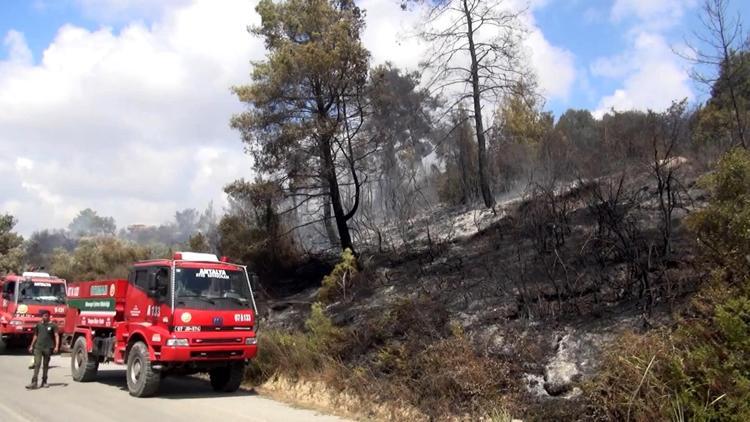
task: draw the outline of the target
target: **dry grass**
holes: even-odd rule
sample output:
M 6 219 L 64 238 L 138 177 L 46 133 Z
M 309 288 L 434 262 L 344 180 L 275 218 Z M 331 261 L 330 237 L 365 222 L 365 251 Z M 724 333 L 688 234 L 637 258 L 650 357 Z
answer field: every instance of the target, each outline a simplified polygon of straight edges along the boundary
M 265 331 L 261 333 L 259 354 L 248 371 L 248 380 L 275 395 L 287 395 L 286 399 L 305 405 L 313 403 L 362 417 L 387 420 L 497 420 L 514 400 L 516 392 L 512 364 L 478 354 L 459 328 L 448 323 L 445 312 L 439 312 L 435 303 L 424 298 L 415 302 L 406 300 L 397 303 L 360 329 L 351 330 L 333 326 L 319 305 L 314 306 L 302 332 Z
M 621 420 L 644 421 L 662 420 L 670 408 L 670 399 L 671 389 L 659 376 L 670 362 L 672 350 L 665 333 L 655 332 L 644 335 L 627 332 L 603 356 L 601 371 L 595 379 L 585 386 L 590 400 L 590 417 L 595 420 Z
M 605 354 L 599 375 L 587 387 L 587 395 L 590 401 L 589 418 L 596 420 L 628 420 L 639 421 L 662 420 L 700 420 L 745 421 L 750 419 L 750 362 L 747 357 L 750 343 L 750 295 L 746 289 L 729 288 L 716 279 L 713 284 L 704 287 L 672 330 L 662 329 L 643 334 L 627 333 Z
M 260 386 L 259 391 L 280 400 L 294 404 L 346 417 L 363 420 L 374 420 L 391 421 L 398 420 L 419 422 L 430 420 L 427 416 L 415 408 L 407 406 L 397 400 L 383 403 L 361 395 L 333 388 L 326 382 L 322 380 L 292 380 L 279 375 Z

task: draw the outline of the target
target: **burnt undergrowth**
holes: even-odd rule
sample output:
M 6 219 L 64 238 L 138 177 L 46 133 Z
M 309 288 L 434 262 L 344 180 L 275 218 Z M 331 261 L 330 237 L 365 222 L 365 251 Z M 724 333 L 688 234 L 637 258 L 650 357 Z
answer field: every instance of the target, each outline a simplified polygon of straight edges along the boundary
M 277 299 L 283 305 L 265 315 L 260 356 L 250 376 L 258 384 L 278 377 L 321 381 L 335 391 L 364 398 L 374 405 L 390 404 L 415 410 L 426 419 L 442 420 L 453 416 L 472 419 L 505 412 L 531 419 L 548 417 L 578 419 L 586 409 L 588 399 L 572 392 L 597 372 L 597 350 L 605 348 L 611 336 L 628 329 L 640 332 L 667 323 L 699 286 L 705 275 L 696 265 L 694 239 L 683 223 L 683 217 L 702 206 L 703 192 L 686 176 L 685 188 L 675 202 L 667 240 L 664 231 L 658 190 L 649 174 L 619 175 L 551 187 L 531 184 L 522 198 L 499 212 L 497 219 L 469 236 L 440 242 L 423 242 L 394 253 L 361 251 L 356 262 L 356 271 L 348 274 L 346 295 L 329 291 L 322 297 L 311 290 Z M 559 397 L 545 391 L 537 395 L 526 381 L 530 375 L 549 378 L 548 365 L 560 352 L 561 333 L 583 337 L 598 336 L 602 339 L 586 343 L 585 362 L 577 355 L 570 358 L 579 372 Z M 316 326 L 328 326 L 332 330 L 316 331 Z

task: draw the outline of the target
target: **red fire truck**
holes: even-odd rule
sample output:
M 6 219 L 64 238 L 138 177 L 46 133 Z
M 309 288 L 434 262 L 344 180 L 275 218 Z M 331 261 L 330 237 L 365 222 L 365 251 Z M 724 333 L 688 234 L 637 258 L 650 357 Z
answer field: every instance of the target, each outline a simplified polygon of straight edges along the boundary
M 10 274 L 0 279 L 0 290 L 2 294 L 2 301 L 0 307 L 0 353 L 4 352 L 7 345 L 14 344 L 25 347 L 30 343 L 35 325 L 41 320 L 39 312 L 45 310 L 50 312 L 52 320 L 62 328 L 66 311 L 65 297 L 66 281 L 42 272 L 25 272 L 20 275 Z
M 247 361 L 256 355 L 256 307 L 246 267 L 230 263 L 211 254 L 179 252 L 170 260 L 165 259 L 137 262 L 130 270 L 128 279 L 71 282 L 68 287 L 68 309 L 64 332 L 64 342 L 71 351 L 71 370 L 74 381 L 85 382 L 95 380 L 99 363 L 112 362 L 126 365 L 127 388 L 132 396 L 143 397 L 157 394 L 161 378 L 173 374 L 189 374 L 208 372 L 213 390 L 232 393 L 240 387 Z

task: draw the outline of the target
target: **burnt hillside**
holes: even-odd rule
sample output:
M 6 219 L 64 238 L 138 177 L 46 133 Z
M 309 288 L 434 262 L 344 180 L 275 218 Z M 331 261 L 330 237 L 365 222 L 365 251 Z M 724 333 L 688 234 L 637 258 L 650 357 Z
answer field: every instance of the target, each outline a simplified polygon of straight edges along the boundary
M 681 161 L 684 188 L 674 206 L 668 250 L 659 249 L 664 243 L 658 186 L 648 172 L 606 177 L 547 189 L 532 185 L 520 197 L 507 201 L 493 212 L 466 210 L 444 210 L 411 226 L 412 243 L 393 252 L 362 251 L 359 258 L 360 272 L 347 295 L 338 297 L 324 309 L 335 325 L 353 334 L 340 358 L 344 368 L 366 368 L 379 379 L 397 383 L 416 374 L 403 367 L 416 360 L 420 352 L 460 333 L 460 339 L 470 344 L 477 357 L 503 365 L 508 384 L 496 386 L 513 399 L 516 412 L 530 416 L 565 410 L 562 415 L 571 417 L 585 410 L 579 386 L 596 372 L 599 350 L 623 330 L 645 330 L 669 321 L 670 313 L 692 293 L 703 277 L 694 265 L 694 243 L 681 222 L 683 217 L 703 204 L 705 194 L 695 185 L 696 171 Z M 304 329 L 309 304 L 318 299 L 314 287 L 299 294 L 272 299 L 265 312 L 264 328 Z M 470 396 L 457 410 L 472 412 Z M 417 398 L 410 403 L 425 410 L 425 398 Z

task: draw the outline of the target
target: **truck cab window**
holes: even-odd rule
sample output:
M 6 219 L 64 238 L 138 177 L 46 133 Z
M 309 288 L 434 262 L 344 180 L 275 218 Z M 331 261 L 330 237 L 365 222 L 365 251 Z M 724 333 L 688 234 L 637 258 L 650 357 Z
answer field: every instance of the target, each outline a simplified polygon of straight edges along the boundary
M 15 282 L 9 282 L 5 284 L 3 291 L 3 295 L 7 300 L 12 301 L 15 299 Z
M 244 272 L 238 270 L 203 268 L 175 268 L 175 300 L 178 305 L 181 303 L 192 308 L 220 307 L 222 309 L 244 309 L 252 306 L 250 289 Z
M 136 269 L 134 277 L 134 284 L 139 288 L 147 292 L 149 287 L 148 284 L 148 270 L 145 268 L 141 269 Z
M 156 284 L 158 292 L 158 298 L 162 300 L 168 299 L 169 293 L 169 288 L 171 281 L 169 273 L 169 269 L 165 267 L 160 267 L 155 269 L 156 273 L 155 276 L 156 280 Z
M 21 281 L 19 285 L 19 292 L 18 297 L 19 303 L 40 304 L 47 304 L 54 303 L 59 304 L 65 302 L 65 286 L 61 283 L 53 283 L 41 281 Z

